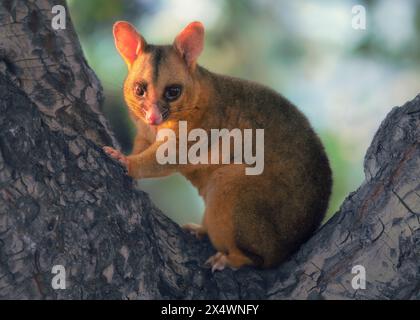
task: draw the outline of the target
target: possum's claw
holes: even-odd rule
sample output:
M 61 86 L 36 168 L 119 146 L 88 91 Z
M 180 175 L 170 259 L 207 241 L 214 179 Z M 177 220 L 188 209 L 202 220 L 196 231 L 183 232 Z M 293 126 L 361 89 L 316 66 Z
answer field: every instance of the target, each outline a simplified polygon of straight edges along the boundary
M 220 252 L 217 253 L 209 258 L 205 263 L 205 265 L 211 266 L 212 273 L 214 273 L 216 271 L 220 271 L 224 270 L 227 265 L 227 256 L 224 254 Z
M 118 161 L 127 169 L 128 167 L 128 160 L 126 156 L 119 151 L 111 147 L 106 146 L 104 147 L 103 148 L 104 152 L 112 158 Z

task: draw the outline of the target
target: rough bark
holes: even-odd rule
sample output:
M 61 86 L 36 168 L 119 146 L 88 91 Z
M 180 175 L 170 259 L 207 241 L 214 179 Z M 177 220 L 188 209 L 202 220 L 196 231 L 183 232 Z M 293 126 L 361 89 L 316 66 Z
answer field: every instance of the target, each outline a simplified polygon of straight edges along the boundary
M 202 264 L 213 251 L 208 241 L 198 242 L 154 207 L 145 193 L 136 189 L 133 181 L 125 175 L 121 166 L 104 155 L 100 147 L 116 143 L 100 111 L 102 96 L 100 83 L 86 63 L 70 20 L 66 30 L 51 30 L 51 6 L 57 2 L 42 1 L 1 1 L 0 10 L 0 299 L 97 299 L 208 298 L 305 299 L 420 298 L 420 176 L 420 96 L 401 107 L 393 109 L 382 124 L 374 138 L 365 158 L 365 180 L 357 191 L 350 194 L 334 217 L 327 223 L 287 262 L 275 270 L 258 270 L 247 268 L 237 271 L 227 270 L 213 274 Z M 55 290 L 51 288 L 52 265 L 64 265 L 67 272 L 67 290 Z M 363 265 L 367 272 L 366 290 L 354 290 L 351 285 L 351 270 L 354 265 Z

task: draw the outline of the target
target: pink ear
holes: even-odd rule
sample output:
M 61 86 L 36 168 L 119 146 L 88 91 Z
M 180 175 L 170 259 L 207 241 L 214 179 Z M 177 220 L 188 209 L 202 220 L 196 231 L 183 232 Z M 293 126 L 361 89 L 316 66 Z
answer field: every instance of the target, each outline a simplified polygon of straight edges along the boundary
M 177 36 L 174 42 L 174 46 L 181 55 L 186 62 L 189 67 L 195 67 L 196 62 L 203 49 L 204 45 L 204 26 L 199 22 L 192 22 Z
M 116 47 L 120 54 L 123 58 L 129 67 L 131 66 L 134 61 L 138 56 L 144 50 L 146 43 L 143 38 L 130 23 L 123 21 L 117 21 L 113 27 L 113 31 L 115 42 Z

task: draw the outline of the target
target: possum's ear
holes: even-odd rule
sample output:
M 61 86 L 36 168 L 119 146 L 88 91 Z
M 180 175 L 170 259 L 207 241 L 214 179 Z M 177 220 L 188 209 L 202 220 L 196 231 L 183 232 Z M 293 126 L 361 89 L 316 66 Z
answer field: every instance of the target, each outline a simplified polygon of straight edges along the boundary
M 119 21 L 114 24 L 113 29 L 113 33 L 116 47 L 118 51 L 126 63 L 129 69 L 135 60 L 141 53 L 145 48 L 147 44 L 143 37 L 138 33 L 134 26 L 127 22 L 123 21 Z
M 192 22 L 175 38 L 174 45 L 175 48 L 184 60 L 189 68 L 194 68 L 196 64 L 197 60 L 203 49 L 204 45 L 204 25 L 200 22 Z

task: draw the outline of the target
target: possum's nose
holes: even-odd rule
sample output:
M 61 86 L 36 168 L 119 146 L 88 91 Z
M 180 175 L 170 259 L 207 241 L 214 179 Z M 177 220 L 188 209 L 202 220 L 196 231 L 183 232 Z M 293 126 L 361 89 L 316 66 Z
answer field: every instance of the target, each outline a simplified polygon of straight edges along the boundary
M 146 112 L 146 120 L 149 125 L 158 125 L 162 123 L 163 119 L 162 115 L 157 105 L 152 105 Z

